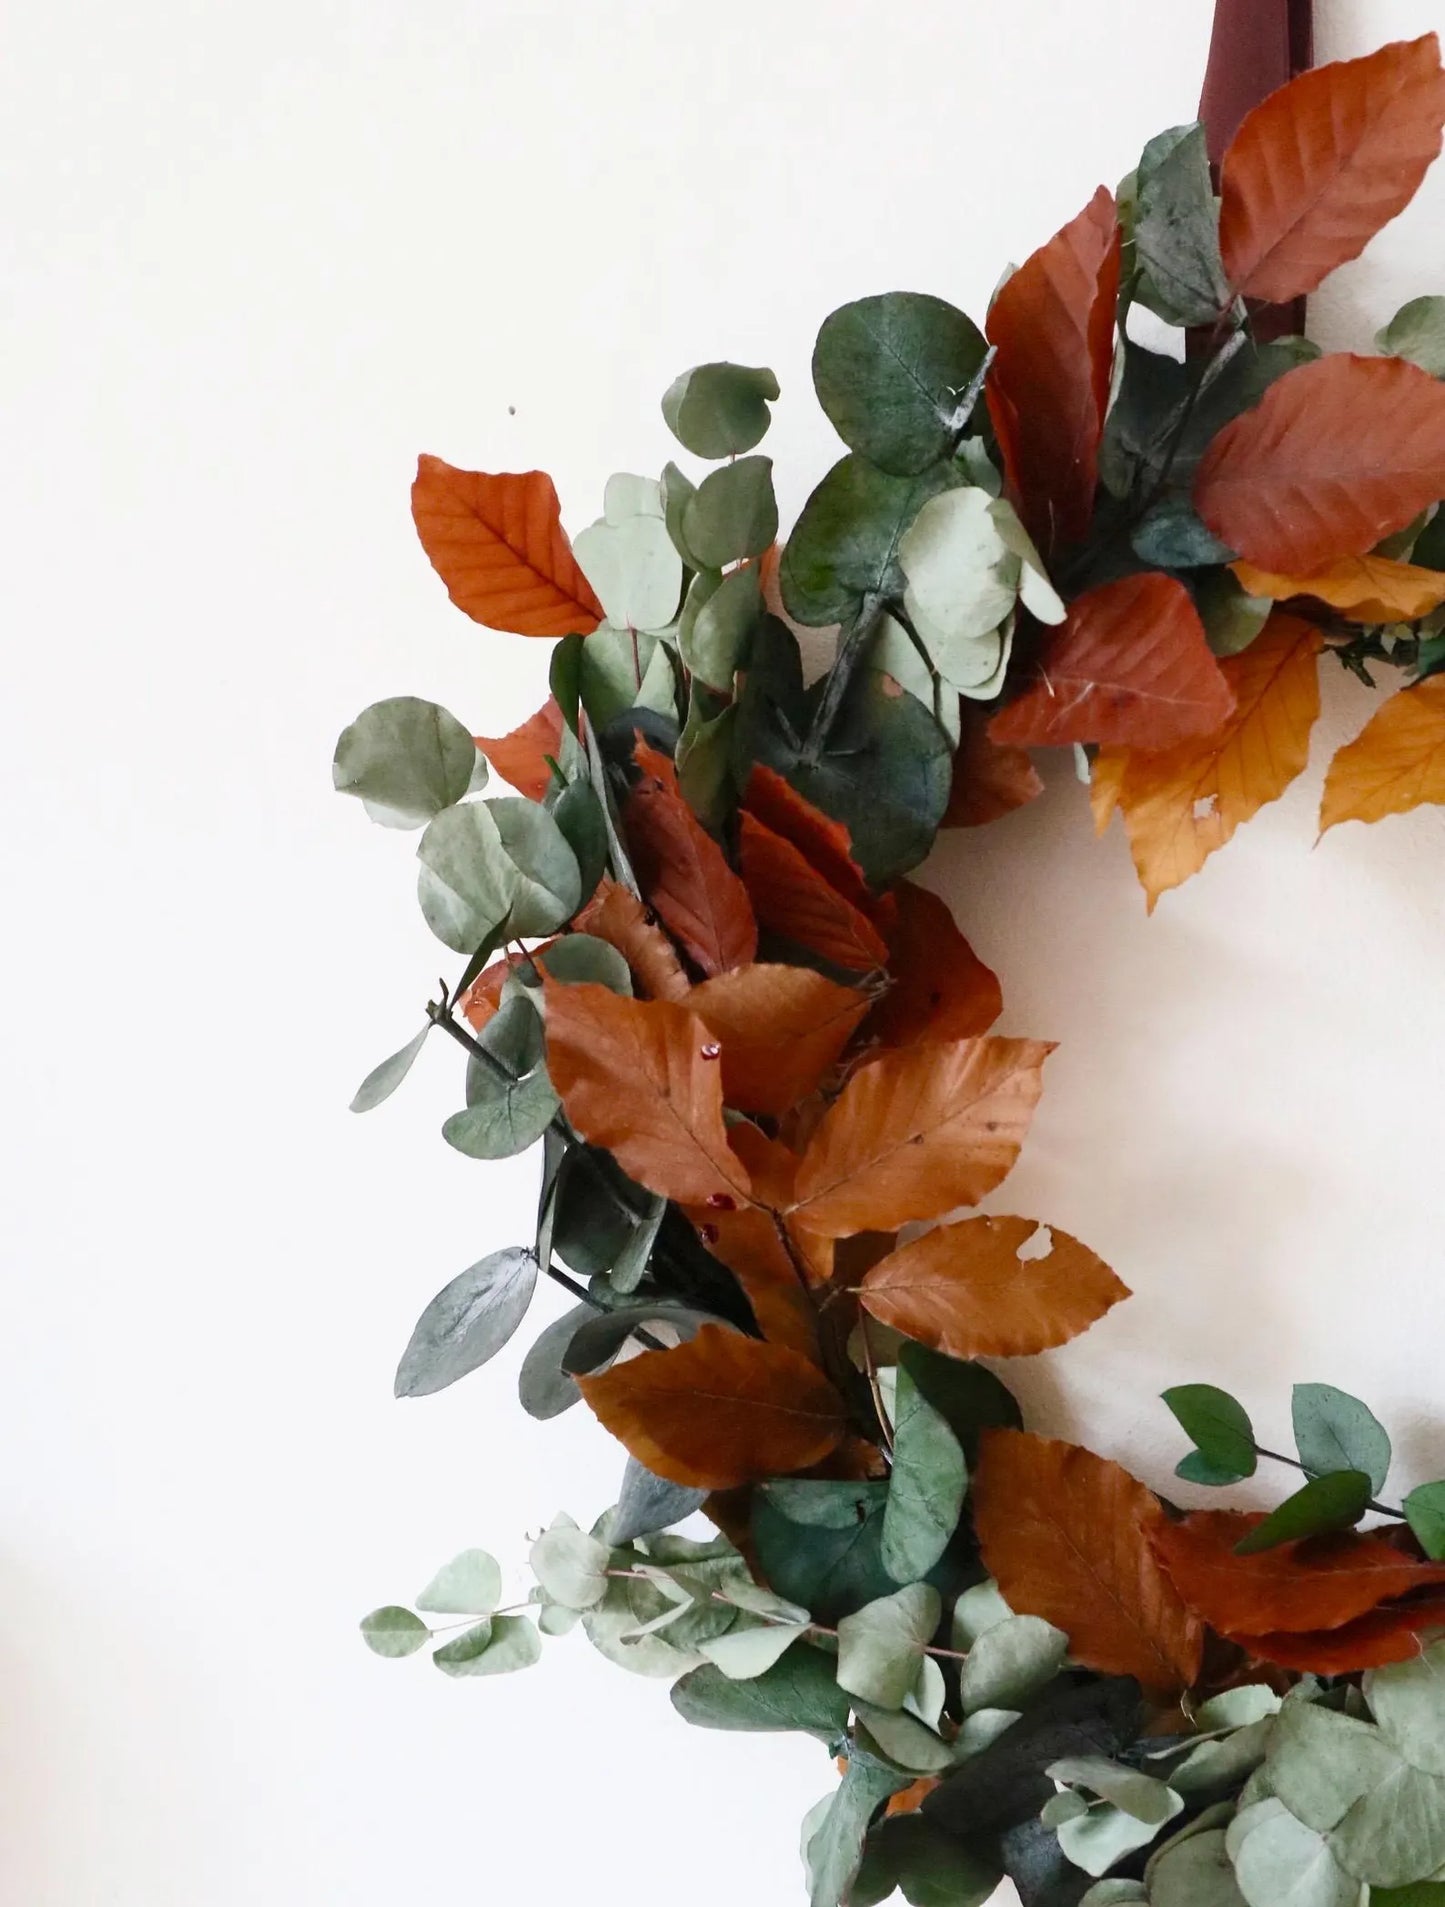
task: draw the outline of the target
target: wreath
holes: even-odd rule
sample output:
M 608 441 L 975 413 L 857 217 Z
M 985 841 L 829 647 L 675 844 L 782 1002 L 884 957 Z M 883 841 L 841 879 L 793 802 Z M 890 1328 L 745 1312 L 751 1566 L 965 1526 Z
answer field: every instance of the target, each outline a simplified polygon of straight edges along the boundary
M 1029 748 L 1073 747 L 1099 827 L 1121 815 L 1151 908 L 1304 767 L 1324 667 L 1406 675 L 1328 770 L 1321 829 L 1445 797 L 1445 298 L 1415 299 L 1379 333 L 1376 355 L 1324 354 L 1289 325 L 1291 309 L 1407 203 L 1441 144 L 1445 80 L 1433 35 L 1301 74 L 1246 115 L 1214 168 L 1205 125 L 1176 127 L 999 286 L 983 328 L 935 296 L 891 293 L 844 306 L 818 333 L 813 383 L 845 447 L 781 547 L 765 434 L 779 386 L 769 370 L 709 362 L 679 377 L 661 400 L 668 426 L 708 474 L 613 477 L 600 518 L 568 542 L 548 477 L 470 472 L 422 457 L 411 500 L 422 545 L 457 606 L 487 627 L 552 641 L 549 701 L 513 734 L 487 739 L 437 705 L 404 697 L 370 706 L 339 739 L 334 782 L 384 824 L 420 830 L 418 896 L 429 928 L 464 963 L 408 1046 L 365 1079 L 356 1111 L 388 1098 L 434 1033 L 465 1049 L 465 1103 L 442 1128 L 448 1145 L 481 1160 L 542 1148 L 535 1239 L 485 1255 L 428 1304 L 399 1363 L 398 1396 L 434 1393 L 483 1366 L 519 1329 L 544 1278 L 572 1300 L 536 1337 L 519 1369 L 523 1409 L 546 1420 L 583 1401 L 627 1451 L 617 1502 L 586 1529 L 561 1514 L 532 1543 L 530 1599 L 503 1609 L 500 1566 L 481 1549 L 454 1558 L 415 1600 L 364 1619 L 369 1647 L 469 1678 L 525 1667 L 574 1625 L 622 1668 L 669 1680 L 677 1714 L 704 1727 L 810 1733 L 841 1770 L 803 1829 L 812 1907 L 981 1904 L 1007 1874 L 1027 1907 L 1353 1907 L 1445 1901 L 1445 1480 L 1391 1497 L 1389 1436 L 1365 1403 L 1321 1383 L 1294 1389 L 1295 1455 L 1261 1449 L 1243 1405 L 1204 1382 L 1164 1394 L 1190 1446 L 1177 1475 L 1224 1489 L 1271 1462 L 1300 1473 L 1273 1511 L 1181 1510 L 1110 1460 L 1031 1431 L 990 1360 L 1043 1353 L 1095 1325 L 1128 1291 L 1089 1246 L 1031 1217 L 970 1212 L 1003 1182 L 1026 1138 L 1050 1045 L 994 1033 L 1001 990 L 937 896 L 911 879 L 941 829 L 986 824 L 1039 792 Z M 836 631 L 832 665 L 808 682 L 797 631 Z M 489 767 L 517 792 L 484 795 Z

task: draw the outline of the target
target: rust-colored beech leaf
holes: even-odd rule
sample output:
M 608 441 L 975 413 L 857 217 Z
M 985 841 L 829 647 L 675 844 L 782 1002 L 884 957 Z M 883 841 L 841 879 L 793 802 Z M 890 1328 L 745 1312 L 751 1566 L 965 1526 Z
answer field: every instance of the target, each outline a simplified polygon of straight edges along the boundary
M 862 974 L 882 966 L 888 956 L 885 944 L 869 918 L 818 873 L 798 848 L 745 810 L 739 816 L 738 855 L 742 878 L 759 924 L 768 932 L 815 953 L 841 969 Z
M 531 636 L 552 637 L 592 631 L 601 620 L 601 606 L 576 561 L 560 521 L 558 498 L 550 477 L 541 472 L 489 474 L 458 469 L 433 456 L 422 455 L 412 490 L 412 514 L 423 548 L 456 605 L 475 620 L 491 628 Z
M 1047 1042 L 988 1036 L 886 1052 L 859 1069 L 823 1118 L 804 1155 L 795 1190 L 794 1220 L 806 1229 L 835 1239 L 859 1231 L 893 1230 L 909 1220 L 934 1218 L 959 1205 L 976 1203 L 999 1184 L 1017 1158 L 1042 1087 L 1042 1066 L 1053 1046 Z
M 609 877 L 604 877 L 591 899 L 574 919 L 575 929 L 606 941 L 624 956 L 642 993 L 649 998 L 679 1001 L 687 996 L 692 988 L 670 939 L 653 921 L 638 898 Z
M 1229 282 L 1237 293 L 1275 304 L 1312 292 L 1334 269 L 1358 256 L 1373 235 L 1408 204 L 1440 148 L 1445 115 L 1445 84 L 1437 36 L 1433 32 L 1411 42 L 1394 42 L 1365 57 L 1317 67 L 1270 95 L 1245 118 L 1222 159 L 1220 245 Z
M 724 1097 L 727 1105 L 743 1111 L 779 1116 L 815 1090 L 835 1062 L 871 1005 L 868 996 L 807 969 L 767 963 L 740 967 L 706 981 L 691 993 L 686 1004 L 722 1043 L 721 1065 Z
M 958 929 L 947 903 L 929 890 L 904 880 L 893 889 L 899 912 L 890 939 L 888 968 L 893 984 L 874 1010 L 868 1029 L 884 1046 L 899 1048 L 925 1041 L 938 1042 L 980 1036 L 994 1023 L 1003 1007 L 998 977 L 977 956 Z
M 916 1341 L 963 1361 L 983 1356 L 1025 1356 L 1058 1346 L 1081 1334 L 1130 1292 L 1097 1255 L 1069 1235 L 1030 1219 L 1011 1216 L 980 1216 L 942 1226 L 897 1249 L 869 1272 L 860 1289 L 860 1300 L 871 1315 Z
M 610 1151 L 627 1173 L 653 1191 L 686 1204 L 703 1205 L 712 1199 L 740 1205 L 750 1197 L 749 1172 L 730 1147 L 724 1123 L 719 1045 L 702 1021 L 673 1002 L 629 1000 L 595 984 L 545 983 L 548 1073 L 572 1124 L 583 1138 Z
M 538 711 L 505 737 L 476 737 L 476 742 L 493 769 L 522 795 L 534 801 L 541 801 L 552 784 L 553 776 L 546 758 L 558 756 L 563 723 L 561 711 L 554 698 L 550 697 Z
M 637 876 L 646 900 L 704 974 L 716 974 L 752 961 L 757 951 L 757 921 L 744 883 L 728 864 L 720 846 L 704 828 L 681 793 L 672 760 L 640 739 L 634 757 L 644 774 L 625 804 L 625 827 Z
M 1045 641 L 1035 681 L 991 719 L 989 734 L 997 744 L 1044 745 L 1091 742 L 1157 749 L 1218 728 L 1230 713 L 1232 698 L 1189 593 L 1180 582 L 1158 571 L 1128 576 L 1087 592 L 1071 604 L 1066 622 Z
M 1445 676 L 1435 675 L 1414 686 L 1394 691 L 1378 708 L 1359 736 L 1336 753 L 1327 774 L 1320 815 L 1321 832 L 1348 819 L 1370 822 L 1429 803 L 1445 803 Z
M 1160 896 L 1194 874 L 1259 808 L 1278 798 L 1306 766 L 1311 732 L 1320 708 L 1318 656 L 1322 640 L 1315 627 L 1278 612 L 1252 646 L 1219 665 L 1235 698 L 1234 710 L 1218 733 L 1156 753 L 1103 749 L 1094 761 L 1091 799 L 1101 833 L 1116 807 L 1122 812 L 1136 869 L 1151 913 Z
M 1256 1636 L 1241 1635 L 1233 1639 L 1252 1656 L 1294 1670 L 1325 1675 L 1347 1674 L 1407 1660 L 1419 1655 L 1428 1632 L 1445 1627 L 1445 1594 L 1436 1592 L 1384 1604 L 1363 1616 L 1332 1630 L 1300 1633 L 1279 1632 Z
M 462 1014 L 476 1030 L 481 1030 L 500 1008 L 502 990 L 508 977 L 516 968 L 525 964 L 528 956 L 523 953 L 509 950 L 483 969 L 457 1003 Z M 551 938 L 531 949 L 531 957 L 535 959 L 556 943 Z
M 1445 494 L 1445 385 L 1403 358 L 1361 357 L 1339 351 L 1298 367 L 1274 382 L 1258 405 L 1232 420 L 1215 437 L 1198 468 L 1193 493 L 1196 508 L 1212 532 L 1247 561 L 1267 571 L 1294 576 L 1316 572 L 1339 557 L 1367 553 L 1384 538 L 1408 526 L 1425 508 Z
M 863 912 L 871 912 L 878 904 L 852 854 L 850 833 L 846 826 L 815 807 L 774 770 L 764 764 L 753 765 L 743 800 L 744 809 L 770 830 L 797 849 L 809 866 L 831 887 Z
M 1264 1519 L 1256 1513 L 1206 1511 L 1154 1527 L 1151 1539 L 1156 1553 L 1188 1606 L 1218 1632 L 1229 1637 L 1338 1630 L 1385 1603 L 1413 1591 L 1445 1582 L 1445 1565 L 1417 1560 L 1377 1535 L 1348 1532 L 1320 1536 L 1246 1556 L 1235 1555 L 1235 1545 Z
M 1373 555 L 1343 557 L 1306 576 L 1280 575 L 1241 561 L 1231 566 L 1245 592 L 1279 601 L 1299 596 L 1311 597 L 1337 608 L 1347 619 L 1373 625 L 1416 620 L 1445 602 L 1445 573 Z
M 1043 790 L 1043 784 L 1025 748 L 995 743 L 988 734 L 988 716 L 973 703 L 963 710 L 961 738 L 954 755 L 949 803 L 941 822 L 943 828 L 983 826 L 1034 800 Z
M 752 1308 L 758 1327 L 768 1341 L 789 1347 L 816 1364 L 819 1360 L 815 1311 L 804 1283 L 795 1270 L 771 1214 L 754 1206 L 740 1206 L 730 1211 L 705 1206 L 689 1208 L 689 1214 L 708 1250 L 733 1272 Z
M 789 1348 L 747 1337 L 721 1326 L 707 1325 L 689 1342 L 674 1349 L 644 1352 L 599 1375 L 579 1379 L 579 1388 L 601 1422 L 652 1473 L 688 1487 L 722 1489 L 811 1467 L 837 1446 L 846 1427 L 843 1401 L 813 1365 Z
M 1149 1539 L 1166 1521 L 1154 1494 L 1119 1466 L 1076 1446 L 1010 1429 L 985 1431 L 972 1486 L 974 1517 L 984 1563 L 1012 1610 L 1046 1619 L 1069 1634 L 1071 1656 L 1102 1673 L 1134 1676 L 1149 1690 L 1169 1694 L 1191 1686 L 1200 1672 L 1203 1627 L 1186 1606 L 1154 1555 Z
M 998 293 L 987 320 L 987 336 L 997 351 L 986 382 L 989 410 L 1021 512 L 1033 536 L 1043 550 L 1083 537 L 1088 527 L 1096 488 L 1098 449 L 1109 395 L 1120 261 L 1120 242 L 1114 198 L 1102 186 L 1088 206 L 1009 277 Z

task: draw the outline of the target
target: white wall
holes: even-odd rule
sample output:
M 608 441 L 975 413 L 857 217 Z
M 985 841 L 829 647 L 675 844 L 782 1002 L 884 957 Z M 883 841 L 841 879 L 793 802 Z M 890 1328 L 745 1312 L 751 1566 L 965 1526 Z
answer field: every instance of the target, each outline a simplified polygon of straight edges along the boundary
M 497 732 L 541 699 L 547 647 L 482 632 L 451 610 L 412 539 L 406 494 L 414 455 L 554 471 L 573 523 L 589 519 L 611 468 L 657 469 L 669 450 L 656 399 L 675 372 L 710 355 L 774 364 L 786 388 L 772 442 L 790 512 L 835 453 L 806 381 L 813 329 L 833 304 L 874 289 L 927 287 L 980 310 L 996 275 L 1129 166 L 1145 136 L 1192 113 L 1207 35 L 1208 1 L 638 0 L 638 4 L 135 0 L 124 9 L 53 0 L 11 18 L 0 117 L 7 169 L 4 767 L 6 1272 L 0 1364 L 0 1863 L 15 1907 L 369 1907 L 435 1900 L 645 1902 L 709 1902 L 794 1900 L 796 1821 L 830 1776 L 816 1748 L 681 1732 L 659 1687 L 620 1676 L 574 1638 L 529 1677 L 470 1687 L 364 1655 L 353 1622 L 472 1541 L 520 1562 L 526 1529 L 565 1505 L 584 1517 L 608 1499 L 618 1457 L 581 1413 L 537 1427 L 513 1403 L 516 1356 L 435 1401 L 393 1405 L 391 1368 L 420 1304 L 471 1259 L 526 1232 L 535 1164 L 479 1169 L 438 1140 L 459 1080 L 439 1050 L 404 1097 L 364 1122 L 344 1110 L 356 1078 L 412 1028 L 442 959 L 411 904 L 409 849 L 328 792 L 333 734 L 367 700 L 415 690 Z M 1118 838 L 1094 845 L 1073 784 L 985 835 L 947 844 L 933 870 L 1007 987 L 1007 1028 L 1061 1038 L 1036 1136 L 1002 1204 L 1055 1219 L 1106 1252 L 1140 1296 L 1081 1344 L 1020 1380 L 1042 1416 L 1165 1478 L 1176 1447 L 1154 1392 L 1181 1378 L 1230 1382 L 1282 1439 L 1289 1379 L 1331 1378 L 1387 1406 L 1412 1477 L 1445 1470 L 1438 1392 L 1442 820 L 1432 812 L 1312 843 L 1317 772 L 1147 922 Z M 1442 178 L 1320 318 L 1357 339 L 1408 295 L 1445 285 Z M 1438 24 L 1433 0 L 1328 6 L 1327 55 Z M 1361 722 L 1364 696 L 1331 684 L 1328 738 Z

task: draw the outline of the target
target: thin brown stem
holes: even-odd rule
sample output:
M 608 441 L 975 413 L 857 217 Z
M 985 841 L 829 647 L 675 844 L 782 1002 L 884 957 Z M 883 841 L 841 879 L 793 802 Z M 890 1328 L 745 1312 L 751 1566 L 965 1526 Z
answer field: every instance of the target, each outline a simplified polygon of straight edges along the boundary
M 859 1306 L 858 1321 L 866 1373 L 879 1425 L 883 1449 L 891 1462 L 894 1455 L 893 1428 L 884 1405 L 877 1367 L 870 1336 L 868 1314 Z

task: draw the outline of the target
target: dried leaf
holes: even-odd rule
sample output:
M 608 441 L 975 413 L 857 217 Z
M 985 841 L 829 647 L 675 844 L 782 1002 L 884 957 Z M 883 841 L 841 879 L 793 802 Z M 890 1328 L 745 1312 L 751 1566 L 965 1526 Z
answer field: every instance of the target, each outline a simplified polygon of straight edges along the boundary
M 1243 561 L 1231 565 L 1240 585 L 1248 594 L 1278 600 L 1304 595 L 1330 604 L 1351 620 L 1371 625 L 1416 620 L 1445 602 L 1445 573 L 1374 555 L 1343 557 L 1308 575 L 1284 575 L 1259 569 Z
M 1071 1656 L 1104 1674 L 1134 1676 L 1149 1690 L 1171 1692 L 1190 1686 L 1199 1675 L 1203 1632 L 1155 1558 L 1149 1540 L 1167 1521 L 1155 1496 L 1120 1467 L 1076 1446 L 1010 1429 L 985 1432 L 973 1484 L 974 1517 L 984 1562 L 1011 1610 L 1042 1617 L 1068 1633 Z
M 634 755 L 644 775 L 627 800 L 625 826 L 636 872 L 645 898 L 705 974 L 716 974 L 752 961 L 757 951 L 757 922 L 743 882 L 729 866 L 720 846 L 705 830 L 681 794 L 672 760 L 641 740 Z
M 893 889 L 899 913 L 890 937 L 888 968 L 893 986 L 875 1008 L 868 1031 L 886 1046 L 900 1048 L 924 1041 L 939 1042 L 979 1036 L 987 1031 L 1003 1008 L 998 977 L 978 958 L 957 927 L 947 903 L 927 889 L 905 880 Z
M 601 619 L 601 607 L 575 560 L 560 521 L 559 503 L 551 479 L 542 472 L 492 474 L 462 470 L 423 454 L 412 489 L 412 513 L 423 548 L 456 605 L 483 625 L 524 635 L 553 637 L 592 631 Z
M 715 1326 L 704 1326 L 689 1343 L 667 1351 L 645 1352 L 603 1374 L 579 1379 L 579 1388 L 601 1422 L 656 1476 L 691 1487 L 721 1489 L 810 1467 L 823 1459 L 839 1442 L 845 1426 L 843 1401 L 815 1368 L 796 1352 Z
M 818 874 L 799 849 L 747 812 L 739 814 L 738 852 L 742 878 L 759 924 L 768 932 L 815 953 L 837 967 L 862 974 L 885 965 L 887 948 L 869 918 Z
M 798 1224 L 823 1236 L 838 1237 L 865 1230 L 891 1230 L 910 1220 L 936 1217 L 960 1204 L 976 1203 L 1001 1181 L 1015 1161 L 1041 1090 L 1043 1062 L 1053 1048 L 1049 1042 L 987 1037 L 885 1053 L 856 1072 L 815 1132 L 798 1173 L 794 1208 Z
M 869 997 L 805 968 L 774 964 L 752 964 L 709 979 L 690 993 L 686 1005 L 722 1043 L 721 1067 L 725 1102 L 738 1110 L 779 1116 L 819 1087 L 869 1008 Z
M 1246 116 L 1222 160 L 1220 242 L 1227 275 L 1236 293 L 1278 304 L 1315 290 L 1334 269 L 1358 256 L 1373 235 L 1408 204 L 1441 147 L 1445 89 L 1437 37 L 1433 32 L 1411 42 L 1394 42 L 1363 58 L 1329 64 L 1308 72 L 1272 94 Z
M 661 1195 L 695 1206 L 722 1199 L 729 1206 L 745 1203 L 751 1195 L 748 1171 L 729 1145 L 724 1123 L 719 1044 L 700 1020 L 673 1002 L 628 1000 L 596 984 L 563 985 L 545 981 L 547 1070 L 572 1124 L 584 1139 L 608 1149 L 631 1177 Z
M 962 711 L 962 732 L 954 756 L 950 800 L 940 825 L 945 828 L 983 826 L 1032 801 L 1043 792 L 1043 784 L 1024 748 L 996 743 L 989 736 L 987 714 L 971 704 Z
M 493 769 L 520 794 L 534 801 L 542 801 L 555 779 L 545 757 L 556 758 L 560 749 L 563 724 L 561 709 L 550 695 L 543 707 L 503 738 L 477 737 L 476 742 Z
M 1430 1631 L 1445 1627 L 1445 1595 L 1435 1593 L 1383 1604 L 1367 1614 L 1332 1630 L 1297 1633 L 1283 1632 L 1233 1638 L 1248 1654 L 1288 1669 L 1324 1675 L 1346 1674 L 1410 1660 L 1421 1654 L 1422 1640 Z
M 819 1360 L 815 1309 L 770 1213 L 749 1205 L 729 1211 L 703 1206 L 689 1212 L 708 1251 L 732 1271 L 749 1302 L 760 1331 L 769 1342 L 786 1346 L 816 1364 Z M 795 1246 L 806 1242 L 789 1239 Z
M 1291 575 L 1311 574 L 1341 556 L 1365 554 L 1386 537 L 1408 526 L 1429 505 L 1445 494 L 1445 385 L 1406 360 L 1338 352 L 1299 366 L 1274 381 L 1258 404 L 1231 421 L 1216 435 L 1199 466 L 1192 494 L 1196 509 L 1213 533 L 1246 560 L 1268 571 Z
M 1083 1332 L 1130 1292 L 1096 1254 L 1067 1234 L 1029 1219 L 1009 1216 L 980 1216 L 937 1228 L 897 1250 L 870 1271 L 860 1288 L 860 1301 L 871 1315 L 917 1342 L 962 1361 L 984 1356 L 1028 1356 L 1067 1342 Z M 1041 1241 L 1045 1249 L 1028 1249 Z
M 575 918 L 575 928 L 607 942 L 618 950 L 627 961 L 640 990 L 649 998 L 680 1001 L 692 990 L 671 941 L 651 919 L 640 900 L 626 888 L 604 876 L 594 895 Z
M 879 905 L 853 855 L 849 828 L 813 805 L 776 771 L 762 763 L 753 765 L 744 795 L 743 808 L 765 826 L 796 848 L 811 868 L 837 892 L 863 912 L 873 912 Z
M 1359 736 L 1339 750 L 1330 765 L 1323 794 L 1320 819 L 1321 832 L 1346 820 L 1376 821 L 1390 814 L 1403 813 L 1425 803 L 1445 803 L 1445 676 L 1435 675 L 1413 686 L 1395 691 L 1382 703 Z
M 1116 806 L 1123 812 L 1135 866 L 1152 911 L 1161 894 L 1185 881 L 1261 807 L 1278 798 L 1306 765 L 1312 728 L 1319 712 L 1318 630 L 1297 619 L 1277 612 L 1261 636 L 1240 655 L 1223 660 L 1219 667 L 1235 699 L 1234 710 L 1218 733 L 1157 753 L 1105 748 L 1094 760 L 1091 797 L 1101 833 Z
M 1158 571 L 1131 575 L 1088 592 L 1071 603 L 1067 622 L 1044 644 L 1037 679 L 992 719 L 988 735 L 996 742 L 1035 745 L 1094 742 L 1160 750 L 1194 735 L 1213 733 L 1230 713 L 1232 695 L 1213 655 L 1190 594 L 1180 582 Z
M 1026 261 L 1001 287 L 988 317 L 987 336 L 998 349 L 986 384 L 989 410 L 1021 512 L 1033 538 L 1044 551 L 1083 536 L 1088 527 L 1097 479 L 1098 448 L 1109 394 L 1120 256 L 1115 200 L 1102 186 L 1086 209 Z

